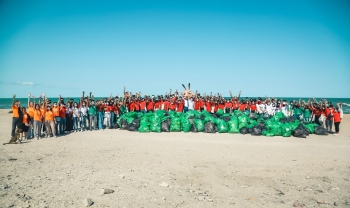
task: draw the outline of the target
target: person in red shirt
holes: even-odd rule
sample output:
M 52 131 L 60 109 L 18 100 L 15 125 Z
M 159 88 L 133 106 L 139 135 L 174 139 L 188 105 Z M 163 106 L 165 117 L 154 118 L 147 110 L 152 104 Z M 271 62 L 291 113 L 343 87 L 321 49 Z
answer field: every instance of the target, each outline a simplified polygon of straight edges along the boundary
M 209 99 L 206 99 L 204 103 L 205 107 L 205 109 L 207 112 L 211 112 L 211 103 Z
M 152 97 L 152 99 L 148 101 L 147 106 L 147 111 L 154 112 L 154 107 L 155 103 L 153 99 Z
M 340 113 L 339 108 L 339 106 L 335 108 L 333 112 L 334 122 L 335 129 L 335 133 L 332 135 L 338 135 L 339 133 L 339 128 L 341 121 Z
M 326 127 L 327 131 L 331 132 L 332 131 L 333 119 L 333 114 L 334 108 L 333 110 L 333 105 L 329 105 L 328 109 L 327 107 L 325 111 L 326 113 Z
M 155 110 L 159 110 L 161 106 L 161 101 L 160 100 L 156 100 L 155 103 L 154 108 Z
M 144 98 L 143 97 L 140 103 L 140 111 L 143 113 L 147 112 L 146 111 L 146 102 Z
M 170 104 L 168 100 L 164 100 L 163 105 L 163 110 L 168 111 L 169 110 L 169 106 Z
M 199 111 L 200 111 L 200 102 L 198 98 L 196 98 L 194 105 L 194 110 Z
M 242 101 L 239 105 L 239 110 L 243 112 L 244 111 L 246 110 L 247 106 L 248 105 L 244 103 L 246 102 Z
M 169 110 L 171 111 L 175 111 L 177 106 L 176 102 L 172 101 L 169 105 Z
M 183 112 L 184 108 L 184 102 L 182 98 L 180 97 L 177 102 L 177 107 L 178 105 L 176 112 Z
M 250 111 L 251 113 L 255 113 L 257 109 L 255 102 L 256 101 L 252 101 L 250 107 Z
M 67 109 L 65 105 L 63 104 L 65 103 L 60 103 L 59 112 L 60 121 L 59 126 L 60 134 L 65 134 L 66 126 L 66 113 Z
M 140 105 L 138 100 L 134 100 L 134 108 L 135 112 L 140 112 Z
M 225 102 L 225 113 L 231 113 L 232 111 L 232 102 L 231 104 L 230 100 L 227 100 L 226 104 Z

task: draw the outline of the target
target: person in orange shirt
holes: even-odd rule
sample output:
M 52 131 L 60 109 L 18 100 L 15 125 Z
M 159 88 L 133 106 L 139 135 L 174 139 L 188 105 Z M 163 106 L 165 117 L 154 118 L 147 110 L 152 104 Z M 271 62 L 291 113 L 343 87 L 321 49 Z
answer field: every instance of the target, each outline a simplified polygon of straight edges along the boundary
M 52 111 L 54 114 L 56 122 L 55 125 L 55 130 L 58 135 L 60 131 L 60 129 L 59 131 L 60 115 L 60 108 L 57 104 L 57 102 L 54 102 L 52 109 Z
M 29 92 L 28 97 L 28 108 L 27 113 L 28 113 L 30 117 L 28 133 L 28 138 L 34 138 L 34 134 L 33 123 L 34 112 L 35 108 L 34 109 L 35 102 L 35 98 L 33 95 L 34 102 L 29 100 L 31 99 L 30 98 L 31 94 Z
M 46 133 L 46 137 L 51 137 L 51 131 L 56 138 L 57 138 L 55 126 L 56 121 L 55 119 L 55 115 L 53 111 L 52 112 L 51 107 L 50 105 L 45 109 L 47 109 L 45 113 L 45 119 Z
M 42 115 L 41 113 L 39 104 L 35 104 L 34 117 L 33 116 L 34 120 L 34 123 L 33 121 L 34 127 L 34 133 L 36 137 L 37 140 L 41 138 L 41 131 L 42 119 Z
M 18 100 L 15 101 L 16 95 L 13 95 L 12 104 L 12 118 L 13 116 L 12 123 L 12 127 L 11 136 L 12 138 L 15 134 L 16 126 L 19 130 L 20 129 L 20 133 L 22 130 L 20 128 L 21 126 L 20 116 L 21 112 L 20 105 L 20 101 Z
M 23 141 L 24 140 L 28 139 L 27 138 L 28 130 L 29 130 L 30 120 L 31 120 L 30 116 L 27 112 L 25 107 L 22 107 L 21 110 L 22 111 L 22 115 L 19 117 L 22 117 L 22 125 L 21 123 L 22 127 L 21 128 L 23 132 L 21 133 L 20 134 L 20 138 L 24 137 Z

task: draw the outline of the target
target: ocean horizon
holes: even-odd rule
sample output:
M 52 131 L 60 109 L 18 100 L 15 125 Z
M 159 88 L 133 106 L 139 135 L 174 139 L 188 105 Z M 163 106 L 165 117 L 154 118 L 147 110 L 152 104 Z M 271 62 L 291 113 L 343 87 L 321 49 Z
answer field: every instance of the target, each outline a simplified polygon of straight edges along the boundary
M 343 103 L 342 109 L 344 114 L 350 114 L 350 98 L 325 98 L 326 99 L 334 105 L 341 102 L 342 103 Z M 11 109 L 12 102 L 12 98 L 0 98 L 0 109 Z M 289 102 L 294 100 L 298 100 L 301 99 L 306 101 L 310 98 L 302 97 L 274 97 L 278 99 L 286 100 Z M 27 104 L 28 98 L 16 98 L 16 100 L 20 100 L 21 104 L 21 106 L 26 107 L 27 107 Z M 47 98 L 52 101 L 53 102 L 54 102 L 58 100 L 58 97 Z M 72 99 L 75 101 L 79 101 L 80 98 L 78 97 L 70 97 L 70 99 Z M 95 99 L 108 98 L 106 97 L 95 97 Z M 323 98 L 314 98 L 318 100 L 325 99 Z M 248 97 L 249 99 L 252 98 L 259 98 L 257 97 Z M 246 98 L 246 96 L 242 96 L 241 98 Z M 62 97 L 66 100 L 68 98 L 66 97 Z M 226 99 L 231 97 L 225 97 Z

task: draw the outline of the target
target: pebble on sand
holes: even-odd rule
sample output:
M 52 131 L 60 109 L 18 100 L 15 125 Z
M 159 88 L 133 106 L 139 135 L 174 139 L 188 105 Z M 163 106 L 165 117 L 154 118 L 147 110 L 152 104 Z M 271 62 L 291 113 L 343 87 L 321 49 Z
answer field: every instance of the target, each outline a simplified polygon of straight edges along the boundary
M 91 198 L 87 198 L 83 200 L 83 202 L 84 206 L 89 207 L 91 206 L 93 202 Z
M 100 194 L 101 196 L 105 194 L 110 194 L 114 192 L 114 190 L 110 189 L 101 189 Z
M 166 183 L 164 182 L 159 185 L 161 187 L 166 187 L 170 186 Z

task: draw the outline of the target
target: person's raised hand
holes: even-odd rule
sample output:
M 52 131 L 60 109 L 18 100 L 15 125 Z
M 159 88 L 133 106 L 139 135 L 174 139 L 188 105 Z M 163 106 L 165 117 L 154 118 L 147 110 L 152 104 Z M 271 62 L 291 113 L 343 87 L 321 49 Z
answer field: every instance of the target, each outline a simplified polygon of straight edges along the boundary
M 28 93 L 28 98 L 30 98 L 31 94 L 32 93 Z
M 17 97 L 16 96 L 16 94 L 13 94 L 13 98 Z

